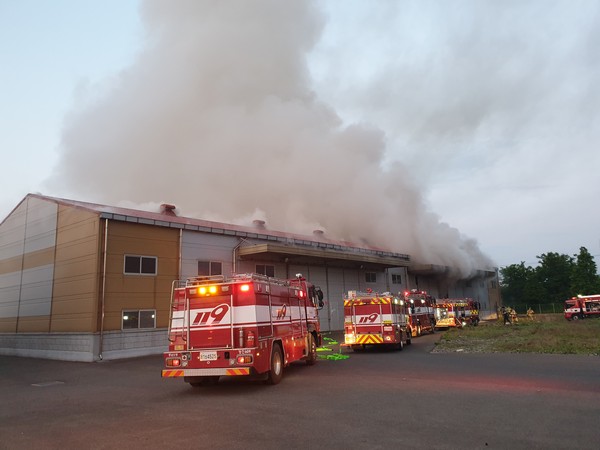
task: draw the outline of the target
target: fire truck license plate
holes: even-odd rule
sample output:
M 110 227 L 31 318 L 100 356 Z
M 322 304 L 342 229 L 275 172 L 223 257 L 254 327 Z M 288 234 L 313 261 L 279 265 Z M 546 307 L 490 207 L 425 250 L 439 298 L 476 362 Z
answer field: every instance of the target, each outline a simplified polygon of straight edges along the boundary
M 201 352 L 200 355 L 200 361 L 213 361 L 217 360 L 217 352 L 215 351 L 210 351 L 206 352 Z

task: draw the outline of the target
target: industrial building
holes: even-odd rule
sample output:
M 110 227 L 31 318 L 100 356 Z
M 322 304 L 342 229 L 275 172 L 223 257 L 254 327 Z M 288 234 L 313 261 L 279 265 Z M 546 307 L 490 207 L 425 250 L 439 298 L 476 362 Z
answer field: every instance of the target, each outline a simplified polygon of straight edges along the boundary
M 14 209 L 0 224 L 0 354 L 78 361 L 122 358 L 160 353 L 167 348 L 167 334 L 172 282 L 192 276 L 255 272 L 280 278 L 290 278 L 299 272 L 324 291 L 326 302 L 320 313 L 322 331 L 343 330 L 343 298 L 346 291 L 371 289 L 376 292 L 398 292 L 413 288 L 428 290 L 433 296 L 472 297 L 481 303 L 483 312 L 494 310 L 500 302 L 496 271 L 483 270 L 469 280 L 450 280 L 445 267 L 413 264 L 409 255 L 391 252 L 353 243 L 332 240 L 319 230 L 308 236 L 270 230 L 263 221 L 256 221 L 249 227 L 176 216 L 176 206 L 164 204 L 157 213 L 29 194 Z

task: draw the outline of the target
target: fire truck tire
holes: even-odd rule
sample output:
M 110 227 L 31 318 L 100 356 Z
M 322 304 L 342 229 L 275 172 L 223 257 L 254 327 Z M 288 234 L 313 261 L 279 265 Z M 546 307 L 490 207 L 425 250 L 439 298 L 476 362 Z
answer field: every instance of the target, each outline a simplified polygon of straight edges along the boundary
M 422 334 L 420 325 L 418 326 L 417 327 L 417 336 L 421 336 L 421 334 Z
M 579 318 L 579 315 L 576 314 L 572 316 L 572 320 L 579 320 L 580 316 Z
M 283 376 L 283 370 L 284 362 L 282 353 L 281 348 L 278 344 L 274 344 L 271 357 L 270 370 L 268 374 L 267 381 L 268 384 L 274 385 L 278 384 L 281 380 Z
M 401 338 L 396 346 L 396 350 L 401 351 L 402 351 L 404 347 L 404 343 L 402 339 Z
M 317 359 L 317 347 L 316 342 L 313 335 L 309 333 L 307 339 L 308 337 L 308 354 L 306 360 L 307 365 L 313 365 L 316 363 Z
M 412 343 L 412 336 L 410 332 L 408 332 L 407 335 L 406 341 L 406 345 L 411 345 Z

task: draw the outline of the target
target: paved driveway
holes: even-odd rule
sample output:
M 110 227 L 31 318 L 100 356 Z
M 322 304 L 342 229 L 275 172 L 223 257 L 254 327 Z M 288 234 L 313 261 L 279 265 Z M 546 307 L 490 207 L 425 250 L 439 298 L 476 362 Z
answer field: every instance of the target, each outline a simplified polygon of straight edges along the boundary
M 193 388 L 179 380 L 160 378 L 161 360 L 159 356 L 95 363 L 75 363 L 0 356 L 0 449 L 369 449 L 398 448 L 597 449 L 600 441 L 600 357 L 560 355 L 430 353 L 439 334 L 417 338 L 401 352 L 382 351 L 344 352 L 348 359 L 319 361 L 317 365 L 294 364 L 287 369 L 281 384 L 274 386 L 239 378 L 223 380 L 215 387 Z M 331 343 L 332 354 L 340 348 Z

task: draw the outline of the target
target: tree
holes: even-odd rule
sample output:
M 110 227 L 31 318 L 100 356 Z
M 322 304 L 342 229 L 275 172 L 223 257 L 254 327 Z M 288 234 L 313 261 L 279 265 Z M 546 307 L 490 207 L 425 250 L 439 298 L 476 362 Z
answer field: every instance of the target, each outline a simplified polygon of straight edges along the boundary
M 600 278 L 597 273 L 597 267 L 593 257 L 585 247 L 580 247 L 579 254 L 573 255 L 576 259 L 571 274 L 571 292 L 572 296 L 580 294 L 595 294 L 600 293 Z
M 523 263 L 510 265 L 500 269 L 500 281 L 503 304 L 508 306 L 562 303 L 567 299 L 579 294 L 600 294 L 600 277 L 597 273 L 597 266 L 592 256 L 585 247 L 580 247 L 579 254 L 571 256 L 554 252 L 545 253 L 537 257 L 539 261 L 538 267 L 533 268 Z
M 541 303 L 561 303 L 566 299 L 571 297 L 571 275 L 574 265 L 573 258 L 567 255 L 554 252 L 549 252 L 536 257 L 541 261 L 539 265 L 535 270 L 536 276 L 543 289 L 545 297 Z
M 519 264 L 513 264 L 500 269 L 501 279 L 501 293 L 504 305 L 513 305 L 527 302 L 527 298 L 528 285 L 534 274 L 534 270 L 529 266 L 525 266 L 524 261 Z

